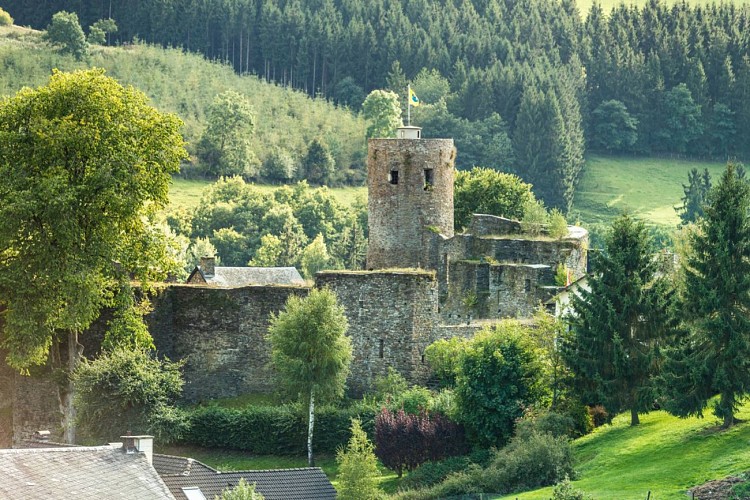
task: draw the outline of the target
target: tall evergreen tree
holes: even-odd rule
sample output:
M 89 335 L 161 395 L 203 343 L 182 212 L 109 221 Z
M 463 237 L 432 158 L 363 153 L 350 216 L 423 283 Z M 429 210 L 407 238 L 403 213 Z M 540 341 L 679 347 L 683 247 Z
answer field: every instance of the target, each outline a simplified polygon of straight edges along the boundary
M 597 271 L 589 278 L 590 291 L 583 289 L 573 299 L 574 315 L 570 318 L 572 330 L 564 345 L 563 354 L 566 362 L 573 373 L 572 384 L 585 402 L 604 405 L 612 415 L 628 409 L 631 414 L 631 425 L 639 425 L 639 414 L 650 411 L 655 397 L 649 380 L 657 373 L 659 365 L 659 349 L 669 334 L 673 324 L 672 315 L 673 294 L 668 278 L 658 272 L 658 265 L 653 257 L 651 241 L 644 224 L 625 215 L 615 220 L 606 240 L 606 250 L 594 260 Z
M 709 170 L 705 168 L 702 176 L 695 167 L 688 173 L 688 185 L 682 184 L 684 195 L 681 199 L 683 203 L 682 207 L 677 207 L 676 209 L 683 225 L 694 222 L 704 215 L 704 205 L 711 187 L 711 182 Z
M 683 261 L 685 333 L 678 348 L 670 352 L 664 383 L 668 399 L 665 407 L 672 413 L 680 416 L 701 415 L 711 397 L 719 392 L 720 398 L 714 403 L 713 414 L 722 419 L 724 428 L 736 423 L 735 415 L 741 400 L 750 393 L 750 221 L 747 214 L 750 209 L 750 186 L 739 176 L 736 166 L 729 164 L 717 186 L 710 192 L 704 216 L 698 223 L 698 229 L 691 234 L 689 249 Z

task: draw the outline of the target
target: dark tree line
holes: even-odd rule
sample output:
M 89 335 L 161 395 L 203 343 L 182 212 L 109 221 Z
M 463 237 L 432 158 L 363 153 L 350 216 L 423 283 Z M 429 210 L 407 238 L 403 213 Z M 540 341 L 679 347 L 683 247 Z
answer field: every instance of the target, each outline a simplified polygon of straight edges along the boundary
M 727 4 L 704 6 L 674 5 L 653 0 L 643 7 L 619 6 L 607 14 L 596 4 L 583 20 L 572 0 L 224 0 L 162 0 L 158 1 L 50 0 L 41 5 L 9 0 L 6 7 L 19 23 L 45 28 L 53 13 L 63 9 L 77 12 L 84 27 L 111 15 L 120 27 L 110 42 L 125 43 L 136 37 L 151 43 L 182 47 L 231 64 L 237 72 L 254 74 L 358 109 L 365 94 L 376 88 L 387 88 L 403 94 L 409 80 L 423 96 L 423 105 L 415 117 L 429 135 L 455 136 L 460 154 L 456 163 L 461 169 L 480 164 L 514 172 L 534 185 L 536 193 L 548 206 L 569 209 L 583 162 L 584 140 L 594 150 L 619 153 L 674 154 L 721 158 L 750 156 L 750 142 L 741 140 L 750 133 L 750 56 L 748 52 L 750 7 Z M 436 77 L 417 86 L 422 69 L 431 70 Z

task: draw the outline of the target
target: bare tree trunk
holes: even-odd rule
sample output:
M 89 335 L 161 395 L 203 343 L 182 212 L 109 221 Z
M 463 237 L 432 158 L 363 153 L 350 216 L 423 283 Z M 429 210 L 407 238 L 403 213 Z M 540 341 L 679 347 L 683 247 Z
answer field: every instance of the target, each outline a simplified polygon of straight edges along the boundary
M 308 439 L 308 467 L 314 467 L 313 450 L 312 439 L 313 441 L 314 417 L 314 389 L 311 389 L 310 393 L 309 414 Z
M 65 371 L 67 376 L 65 381 L 58 384 L 58 402 L 62 416 L 63 436 L 64 441 L 69 444 L 75 444 L 76 435 L 75 420 L 75 409 L 73 404 L 74 390 L 72 379 L 72 374 L 76 367 L 80 358 L 82 347 L 78 342 L 78 333 L 72 330 L 68 335 L 66 358 L 63 365 L 62 353 L 59 352 L 59 344 L 56 361 L 59 368 Z
M 635 409 L 631 409 L 631 421 L 630 425 L 632 426 L 636 426 L 640 424 L 639 416 L 637 411 Z

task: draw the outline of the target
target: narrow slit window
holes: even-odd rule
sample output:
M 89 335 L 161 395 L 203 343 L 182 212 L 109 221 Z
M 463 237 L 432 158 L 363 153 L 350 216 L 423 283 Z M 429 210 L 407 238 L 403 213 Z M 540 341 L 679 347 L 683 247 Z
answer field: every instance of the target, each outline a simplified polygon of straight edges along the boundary
M 399 180 L 399 175 L 398 177 L 399 172 L 396 170 L 391 170 L 389 174 L 389 180 L 390 184 L 397 185 Z
M 531 291 L 532 286 L 531 285 L 531 279 L 526 278 L 525 281 L 524 289 L 527 293 Z
M 434 180 L 434 170 L 432 169 L 424 169 L 424 190 L 428 190 L 433 186 Z
M 384 341 L 385 340 L 381 339 L 379 341 L 379 358 L 384 358 Z

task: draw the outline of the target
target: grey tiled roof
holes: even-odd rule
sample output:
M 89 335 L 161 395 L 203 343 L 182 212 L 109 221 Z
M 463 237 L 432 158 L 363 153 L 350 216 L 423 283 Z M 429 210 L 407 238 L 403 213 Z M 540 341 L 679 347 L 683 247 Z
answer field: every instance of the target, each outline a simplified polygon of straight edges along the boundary
M 250 484 L 255 483 L 257 491 L 263 495 L 266 500 L 327 500 L 336 498 L 336 492 L 331 483 L 319 467 L 305 468 L 227 472 L 219 472 L 202 463 L 188 458 L 154 454 L 154 466 L 177 500 L 187 499 L 181 488 L 198 487 L 207 499 L 212 499 L 226 488 L 236 486 L 242 477 Z
M 144 454 L 125 454 L 120 447 L 100 446 L 96 447 L 81 447 L 14 449 L 0 450 L 0 498 L 11 500 L 44 500 L 67 499 L 85 500 L 118 499 L 161 500 L 174 498 L 155 470 L 148 462 Z
M 226 287 L 234 287 L 252 285 L 303 285 L 305 282 L 295 267 L 215 267 L 214 275 L 205 274 L 201 268 L 197 266 L 188 279 L 188 283 L 201 283 L 203 280 L 195 279 L 198 272 L 206 283 Z

